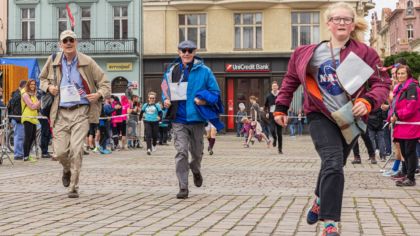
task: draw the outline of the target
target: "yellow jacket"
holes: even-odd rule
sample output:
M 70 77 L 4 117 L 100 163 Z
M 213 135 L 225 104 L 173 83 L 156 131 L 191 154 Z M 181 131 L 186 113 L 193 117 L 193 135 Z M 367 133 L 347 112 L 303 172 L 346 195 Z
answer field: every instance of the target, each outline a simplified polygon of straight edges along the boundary
M 22 89 L 21 92 L 21 97 L 22 95 L 21 102 L 22 114 L 22 118 L 21 120 L 22 124 L 26 121 L 27 121 L 33 124 L 37 124 L 39 123 L 38 119 L 34 118 L 28 118 L 24 116 L 38 116 L 38 109 L 33 109 L 24 102 L 23 96 L 26 92 L 25 89 Z M 35 95 L 33 96 L 28 93 L 27 94 L 29 95 L 32 102 L 33 103 L 39 102 L 36 96 Z

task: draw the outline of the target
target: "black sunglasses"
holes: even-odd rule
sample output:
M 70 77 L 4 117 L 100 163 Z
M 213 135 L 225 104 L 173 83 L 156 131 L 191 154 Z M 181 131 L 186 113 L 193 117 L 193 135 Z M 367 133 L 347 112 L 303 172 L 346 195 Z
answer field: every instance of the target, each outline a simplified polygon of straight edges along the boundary
M 68 37 L 62 40 L 62 41 L 65 45 L 67 42 L 74 43 L 75 39 L 70 37 Z
M 181 52 L 185 54 L 187 52 L 191 54 L 191 52 L 192 54 L 195 49 L 183 49 L 180 51 L 183 51 Z

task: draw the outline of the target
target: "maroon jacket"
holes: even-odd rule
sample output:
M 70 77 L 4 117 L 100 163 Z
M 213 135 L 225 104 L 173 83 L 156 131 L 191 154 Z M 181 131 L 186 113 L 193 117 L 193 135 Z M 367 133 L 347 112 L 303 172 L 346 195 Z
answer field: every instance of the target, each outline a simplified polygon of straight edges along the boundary
M 330 113 L 322 101 L 322 95 L 315 80 L 307 71 L 312 57 L 316 49 L 320 44 L 302 46 L 296 49 L 290 58 L 287 72 L 282 82 L 281 88 L 276 100 L 276 112 L 282 112 L 286 115 L 292 99 L 294 91 L 302 84 L 304 88 L 304 111 L 306 115 L 312 112 L 321 112 L 329 118 L 333 120 Z M 365 61 L 375 72 L 368 80 L 368 92 L 364 85 L 351 97 L 355 98 L 360 92 L 359 98 L 365 98 L 371 105 L 371 111 L 379 109 L 380 105 L 385 101 L 389 93 L 391 82 L 387 73 L 379 72 L 378 67 L 382 65 L 377 53 L 374 50 L 363 43 L 350 39 L 343 48 L 340 53 L 340 61 L 342 62 L 350 52 L 353 52 Z

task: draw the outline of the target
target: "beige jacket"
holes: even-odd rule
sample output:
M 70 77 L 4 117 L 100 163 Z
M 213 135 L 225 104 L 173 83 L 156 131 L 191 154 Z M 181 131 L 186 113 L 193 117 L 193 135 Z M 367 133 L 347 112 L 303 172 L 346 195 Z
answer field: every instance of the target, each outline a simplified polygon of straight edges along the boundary
M 82 53 L 77 52 L 78 64 L 78 70 L 85 85 L 87 83 L 90 93 L 99 93 L 104 98 L 110 94 L 110 83 L 105 74 L 92 58 Z M 57 86 L 60 87 L 62 77 L 61 64 L 62 52 L 58 52 L 55 59 L 52 63 L 52 56 L 49 57 L 40 74 L 40 89 L 47 92 L 49 85 L 55 85 L 54 78 L 54 66 L 56 69 Z M 90 103 L 89 114 L 89 123 L 99 123 L 99 118 L 101 110 L 101 98 L 99 101 Z M 51 108 L 50 117 L 51 126 L 54 127 L 54 124 L 57 117 L 60 98 L 59 92 L 54 100 Z

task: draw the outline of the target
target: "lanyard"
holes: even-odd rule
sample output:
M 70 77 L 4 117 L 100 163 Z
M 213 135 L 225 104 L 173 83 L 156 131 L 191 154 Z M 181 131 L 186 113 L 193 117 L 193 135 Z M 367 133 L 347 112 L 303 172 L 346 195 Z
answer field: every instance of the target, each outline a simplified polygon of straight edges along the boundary
M 70 64 L 67 63 L 67 59 L 65 59 L 65 70 L 67 79 L 69 84 L 75 83 L 73 82 L 75 81 L 71 81 L 70 74 L 72 70 L 72 67 L 75 65 L 76 61 L 74 58 Z
M 181 77 L 178 83 L 178 86 L 184 79 L 184 77 L 187 81 L 188 80 L 189 72 L 188 63 L 184 69 L 182 62 L 181 64 L 180 62 Z

